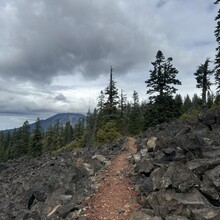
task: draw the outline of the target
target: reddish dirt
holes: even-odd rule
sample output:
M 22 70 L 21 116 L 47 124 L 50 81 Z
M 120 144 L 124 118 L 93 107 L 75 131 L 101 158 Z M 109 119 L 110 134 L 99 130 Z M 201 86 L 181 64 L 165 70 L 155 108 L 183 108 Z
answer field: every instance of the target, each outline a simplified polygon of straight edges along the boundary
M 128 161 L 128 157 L 136 152 L 136 142 L 134 138 L 129 138 L 125 146 L 127 150 L 116 157 L 109 166 L 107 170 L 103 174 L 103 180 L 96 193 L 88 202 L 88 209 L 86 215 L 89 220 L 128 220 L 133 212 L 139 208 L 139 206 L 136 201 L 137 195 L 133 188 L 127 175 L 132 169 L 131 165 Z

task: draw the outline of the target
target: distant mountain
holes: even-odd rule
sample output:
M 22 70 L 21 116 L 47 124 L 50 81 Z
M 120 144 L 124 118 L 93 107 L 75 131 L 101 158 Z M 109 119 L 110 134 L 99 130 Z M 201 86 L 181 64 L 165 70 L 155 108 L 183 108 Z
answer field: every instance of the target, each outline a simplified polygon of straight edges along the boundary
M 51 117 L 44 120 L 41 120 L 41 126 L 44 131 L 45 131 L 52 125 L 56 124 L 58 121 L 61 125 L 66 126 L 64 125 L 68 122 L 70 122 L 73 127 L 74 127 L 79 120 L 84 118 L 87 117 L 83 114 L 77 113 L 59 113 Z M 33 124 L 30 124 L 30 128 L 32 131 L 35 127 L 35 123 L 31 123 Z M 15 129 L 11 129 L 7 130 L 2 131 L 4 132 L 13 132 L 14 130 Z
M 82 119 L 86 117 L 85 115 L 78 113 L 59 113 L 47 119 L 43 120 L 41 120 L 41 126 L 44 131 L 45 131 L 52 125 L 56 124 L 58 121 L 61 125 L 65 126 L 65 125 L 68 121 L 74 127 L 80 119 Z M 35 125 L 35 123 L 31 124 L 30 125 L 31 130 L 34 129 Z

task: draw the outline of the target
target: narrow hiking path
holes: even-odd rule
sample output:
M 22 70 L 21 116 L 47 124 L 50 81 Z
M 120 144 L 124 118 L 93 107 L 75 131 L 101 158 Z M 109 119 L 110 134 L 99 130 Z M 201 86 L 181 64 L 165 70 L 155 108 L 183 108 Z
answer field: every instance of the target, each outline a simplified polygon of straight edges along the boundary
M 88 205 L 88 209 L 86 215 L 89 220 L 128 220 L 130 217 L 133 211 L 137 210 L 139 207 L 136 200 L 136 193 L 131 184 L 129 179 L 128 174 L 132 169 L 132 165 L 128 161 L 129 156 L 130 156 L 136 152 L 136 142 L 135 138 L 129 138 L 125 144 L 127 150 L 119 155 L 115 158 L 113 160 L 106 171 L 102 174 L 103 176 L 103 180 L 95 195 L 89 200 Z

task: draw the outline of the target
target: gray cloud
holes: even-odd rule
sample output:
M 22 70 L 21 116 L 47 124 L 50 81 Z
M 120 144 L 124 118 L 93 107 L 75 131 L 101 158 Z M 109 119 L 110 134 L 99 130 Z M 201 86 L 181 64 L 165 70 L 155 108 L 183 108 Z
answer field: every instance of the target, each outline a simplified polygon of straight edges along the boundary
M 152 67 L 150 62 L 154 61 L 157 50 L 162 50 L 165 56 L 174 58 L 173 63 L 179 71 L 178 77 L 183 83 L 179 91 L 184 94 L 196 91 L 195 84 L 191 78 L 198 65 L 203 62 L 207 56 L 214 60 L 216 43 L 214 36 L 215 20 L 217 9 L 212 2 L 205 0 L 182 1 L 172 0 L 140 0 L 136 1 L 130 0 L 82 0 L 31 0 L 0 0 L 0 27 L 1 31 L 0 40 L 0 113 L 6 118 L 6 114 L 34 115 L 38 116 L 63 111 L 87 111 L 90 102 L 95 104 L 99 91 L 107 86 L 108 80 L 109 67 L 113 66 L 115 77 L 119 87 L 131 96 L 133 90 L 137 90 L 144 100 L 146 89 L 144 82 L 149 77 L 149 71 Z
M 0 57 L 0 76 L 35 82 L 41 82 L 50 83 L 54 76 L 61 74 L 74 74 L 81 73 L 88 79 L 93 79 L 106 72 L 106 67 L 114 66 L 120 75 L 137 68 L 141 68 L 149 62 L 156 50 L 161 49 L 169 50 L 169 47 L 184 46 L 195 41 L 203 42 L 210 36 L 209 31 L 204 32 L 200 25 L 210 25 L 210 20 L 207 20 L 207 16 L 199 17 L 200 23 L 196 17 L 202 8 L 208 14 L 212 12 L 205 0 L 187 1 L 182 1 L 177 3 L 173 0 L 165 1 L 157 0 L 141 1 L 135 2 L 130 0 L 114 1 L 105 0 L 101 1 L 77 0 L 72 1 L 68 0 L 40 0 L 36 1 L 20 0 L 10 0 L 0 6 L 3 13 L 1 19 L 0 28 L 4 30 L 0 39 L 3 44 L 0 48 L 3 51 Z M 190 7 L 194 7 L 194 10 L 189 10 Z
M 42 1 L 12 0 L 3 7 L 4 14 L 3 17 L 4 21 L 2 25 L 8 27 L 4 30 L 5 36 L 5 43 L 2 49 L 7 52 L 0 58 L 0 72 L 1 76 L 15 77 L 22 80 L 50 82 L 55 75 L 62 74 L 71 74 L 81 73 L 88 78 L 93 78 L 104 73 L 106 66 L 115 65 L 123 74 L 136 65 L 142 60 L 146 59 L 146 44 L 150 45 L 152 40 L 136 25 L 133 18 L 129 17 L 129 12 L 124 10 L 125 2 L 103 0 L 102 2 L 98 1 L 80 0 L 71 1 L 67 0 L 61 1 Z M 8 22 L 7 17 L 11 17 Z

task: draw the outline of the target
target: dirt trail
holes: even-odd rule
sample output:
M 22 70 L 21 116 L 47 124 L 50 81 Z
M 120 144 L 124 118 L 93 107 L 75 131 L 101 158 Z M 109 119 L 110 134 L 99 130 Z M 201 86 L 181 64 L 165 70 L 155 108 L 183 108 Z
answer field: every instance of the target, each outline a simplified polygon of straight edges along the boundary
M 136 194 L 133 188 L 127 175 L 132 168 L 128 161 L 128 157 L 136 152 L 136 140 L 133 138 L 129 138 L 127 141 L 125 146 L 127 150 L 116 157 L 112 162 L 108 168 L 103 174 L 103 181 L 98 189 L 97 193 L 90 199 L 88 203 L 87 218 L 90 220 L 128 220 L 130 217 L 132 212 L 140 208 L 136 201 Z

